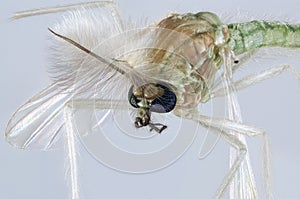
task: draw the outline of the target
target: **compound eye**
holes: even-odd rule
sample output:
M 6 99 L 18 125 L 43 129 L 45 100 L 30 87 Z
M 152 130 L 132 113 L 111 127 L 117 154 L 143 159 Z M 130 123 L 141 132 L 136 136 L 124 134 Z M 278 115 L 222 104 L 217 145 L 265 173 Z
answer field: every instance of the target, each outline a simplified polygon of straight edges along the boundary
M 133 94 L 133 87 L 135 86 L 131 86 L 130 90 L 129 88 L 128 97 L 129 103 L 135 108 L 139 108 L 138 102 L 139 104 L 140 100 L 136 99 L 138 98 Z
M 156 86 L 163 89 L 164 92 L 163 92 L 162 96 L 159 97 L 155 99 L 151 102 L 150 111 L 153 112 L 161 113 L 165 113 L 169 112 L 173 110 L 176 104 L 177 99 L 175 94 L 168 86 L 158 83 Z

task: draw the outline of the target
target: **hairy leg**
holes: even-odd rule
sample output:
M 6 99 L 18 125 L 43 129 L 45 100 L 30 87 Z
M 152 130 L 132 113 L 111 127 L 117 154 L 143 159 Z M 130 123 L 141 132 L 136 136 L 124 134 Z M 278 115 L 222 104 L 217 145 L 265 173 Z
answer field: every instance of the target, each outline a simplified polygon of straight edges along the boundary
M 73 4 L 61 6 L 59 6 L 44 8 L 30 10 L 17 12 L 12 16 L 12 19 L 17 19 L 39 15 L 54 13 L 64 12 L 66 11 L 84 8 L 85 9 L 92 9 L 102 7 L 107 7 L 110 11 L 113 18 L 115 22 L 118 26 L 120 31 L 123 30 L 124 26 L 123 22 L 121 18 L 120 12 L 114 1 L 95 1 L 93 2 L 89 2 Z
M 250 126 L 248 126 L 242 123 L 234 121 L 221 118 L 213 118 L 195 113 L 187 112 L 183 112 L 182 117 L 193 120 L 197 122 L 201 125 L 207 128 L 211 128 L 211 131 L 219 133 L 222 138 L 234 148 L 237 150 L 237 155 L 229 171 L 224 178 L 214 197 L 215 198 L 221 198 L 232 181 L 234 176 L 238 173 L 238 169 L 240 168 L 242 164 L 245 159 L 247 152 L 247 146 L 238 138 L 238 134 L 252 137 L 255 136 L 262 136 L 264 140 L 264 166 L 265 178 L 267 178 L 265 184 L 267 191 L 267 198 L 271 198 L 271 192 L 269 192 L 270 186 L 268 183 L 270 175 L 269 167 L 269 145 L 267 135 L 265 132 L 257 128 Z M 248 198 L 254 198 L 256 194 L 256 190 L 253 188 L 250 192 L 251 196 L 248 196 Z M 237 135 L 233 134 L 230 132 L 235 132 Z
M 300 80 L 300 75 L 294 68 L 289 65 L 281 65 L 283 66 L 274 67 L 267 69 L 251 75 L 245 77 L 239 80 L 232 83 L 236 90 L 241 90 L 258 83 L 263 81 L 277 76 L 281 74 L 286 71 L 290 72 L 299 82 Z M 224 88 L 221 88 L 212 92 L 212 98 L 217 97 L 221 97 L 226 95 L 226 92 Z

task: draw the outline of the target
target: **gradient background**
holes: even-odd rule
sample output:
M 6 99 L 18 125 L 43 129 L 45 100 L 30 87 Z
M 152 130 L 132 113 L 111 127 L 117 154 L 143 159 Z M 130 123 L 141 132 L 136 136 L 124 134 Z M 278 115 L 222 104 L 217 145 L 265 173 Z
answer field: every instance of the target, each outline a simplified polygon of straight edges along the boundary
M 159 198 L 211 198 L 227 168 L 228 156 L 228 146 L 223 141 L 219 141 L 214 151 L 204 160 L 197 160 L 197 152 L 204 135 L 199 135 L 192 147 L 179 161 L 164 170 L 144 175 L 136 175 L 120 173 L 110 169 L 98 163 L 87 154 L 82 153 L 81 158 L 84 163 L 81 169 L 82 198 L 142 198 L 146 199 Z M 51 15 L 28 18 L 17 21 L 10 21 L 9 17 L 16 11 L 79 2 L 70 0 L 60 1 L 56 0 L 48 1 L 20 1 L 12 0 L 0 3 L 0 53 L 0 88 L 1 92 L 0 105 L 0 132 L 4 133 L 6 124 L 14 111 L 29 98 L 50 83 L 47 72 L 47 38 L 50 33 L 46 30 L 59 19 L 59 15 Z M 272 151 L 273 187 L 275 198 L 300 198 L 299 182 L 300 176 L 300 146 L 299 142 L 300 134 L 299 126 L 300 104 L 300 84 L 290 74 L 286 73 L 276 78 L 270 80 L 240 92 L 238 96 L 242 110 L 244 122 L 262 128 L 269 133 Z M 5 142 L 4 136 L 0 137 L 0 198 L 7 199 L 38 199 L 67 198 L 68 192 L 65 179 L 64 160 L 64 154 L 63 149 L 49 152 L 33 151 L 24 151 L 15 149 Z M 130 17 L 134 20 L 147 17 L 151 22 L 158 21 L 169 13 L 177 12 L 182 13 L 204 11 L 208 11 L 244 19 L 272 19 L 284 21 L 300 22 L 299 2 L 295 0 L 251 1 L 228 0 L 220 1 L 173 0 L 155 1 L 121 0 L 117 1 L 124 16 Z M 289 63 L 300 72 L 300 52 L 291 54 L 286 51 L 269 50 L 264 52 L 257 61 L 246 65 L 239 75 L 255 72 L 267 66 Z M 259 189 L 261 193 L 261 162 L 260 138 L 250 140 L 250 151 L 253 164 L 258 180 Z

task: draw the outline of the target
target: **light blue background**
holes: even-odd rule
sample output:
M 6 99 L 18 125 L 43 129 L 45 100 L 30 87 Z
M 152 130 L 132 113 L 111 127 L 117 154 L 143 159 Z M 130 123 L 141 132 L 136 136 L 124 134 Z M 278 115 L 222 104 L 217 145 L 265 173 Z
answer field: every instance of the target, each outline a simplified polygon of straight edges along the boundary
M 204 135 L 199 135 L 197 140 L 185 156 L 168 168 L 158 172 L 144 175 L 135 175 L 120 173 L 107 168 L 90 158 L 88 154 L 81 154 L 84 165 L 81 169 L 82 179 L 83 198 L 142 198 L 147 199 L 158 198 L 211 198 L 227 168 L 228 146 L 221 140 L 211 155 L 204 160 L 197 160 L 197 152 Z M 47 74 L 47 38 L 49 34 L 47 28 L 59 20 L 59 15 L 49 16 L 39 16 L 10 22 L 9 17 L 15 12 L 20 10 L 67 4 L 76 2 L 71 0 L 59 1 L 19 1 L 1 1 L 0 12 L 0 88 L 1 92 L 0 103 L 0 132 L 4 134 L 5 127 L 12 113 L 29 98 L 50 83 Z M 267 131 L 271 140 L 274 193 L 275 198 L 300 198 L 299 182 L 300 176 L 300 146 L 299 142 L 300 134 L 299 120 L 300 106 L 300 84 L 290 74 L 286 73 L 281 76 L 240 92 L 239 97 L 245 123 L 257 126 Z M 24 151 L 15 149 L 5 142 L 3 135 L 0 141 L 0 198 L 7 199 L 40 199 L 67 198 L 68 193 L 65 178 L 63 150 L 47 152 L 33 151 Z M 154 22 L 158 21 L 169 13 L 177 12 L 182 13 L 204 11 L 212 11 L 218 14 L 228 13 L 233 16 L 240 12 L 251 18 L 285 20 L 300 22 L 299 2 L 295 0 L 286 0 L 262 1 L 258 0 L 248 1 L 228 0 L 220 1 L 180 0 L 149 1 L 128 0 L 117 2 L 124 16 L 136 20 L 142 17 Z M 265 66 L 288 63 L 300 71 L 300 53 L 294 53 L 287 58 L 281 58 L 286 55 L 286 51 L 281 51 L 281 56 L 272 54 L 274 50 L 260 57 L 269 57 L 264 61 L 259 60 L 251 65 L 246 65 L 241 74 L 246 74 L 250 71 L 254 72 Z M 261 156 L 260 149 L 261 139 L 250 139 L 250 151 L 261 192 Z M 247 18 L 242 15 L 235 18 Z

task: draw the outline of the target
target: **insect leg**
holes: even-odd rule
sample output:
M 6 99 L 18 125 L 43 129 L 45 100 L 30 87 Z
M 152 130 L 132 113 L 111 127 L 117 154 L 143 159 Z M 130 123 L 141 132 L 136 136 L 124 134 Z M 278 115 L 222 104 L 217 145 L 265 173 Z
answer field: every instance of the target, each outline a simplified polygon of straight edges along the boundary
M 241 65 L 237 66 L 235 60 L 234 54 L 229 48 L 225 48 L 221 50 L 221 54 L 223 58 L 224 66 L 224 70 L 222 76 L 223 82 L 225 86 L 225 92 L 227 97 L 227 101 L 228 119 L 236 122 L 237 123 L 242 123 L 242 118 L 240 108 L 236 94 L 236 90 L 232 82 L 232 76 L 234 72 Z M 249 153 L 246 153 L 243 161 L 240 166 L 235 173 L 235 177 L 231 184 L 229 192 L 229 198 L 257 198 L 257 194 L 256 185 L 249 157 Z M 239 155 L 239 151 L 231 145 L 230 150 L 230 160 L 229 164 L 230 168 L 233 167 Z M 229 131 L 228 133 L 234 135 L 244 146 L 247 150 L 247 143 L 244 135 L 238 133 L 234 131 Z M 245 61 L 251 57 L 251 51 L 248 56 L 244 56 Z M 243 60 L 240 64 L 242 64 Z
M 121 17 L 120 12 L 114 1 L 96 1 L 92 2 L 89 2 L 73 4 L 61 6 L 59 6 L 44 8 L 30 10 L 17 12 L 12 16 L 12 19 L 17 19 L 39 15 L 54 13 L 63 12 L 82 8 L 89 9 L 93 9 L 99 7 L 107 7 L 110 11 L 115 23 L 119 25 L 119 29 L 122 30 L 124 26 Z
M 67 105 L 64 109 L 64 114 L 66 134 L 65 135 L 66 146 L 65 148 L 67 156 L 67 161 L 69 164 L 67 170 L 69 172 L 71 191 L 71 199 L 79 199 L 80 197 L 79 193 L 78 176 L 78 169 L 77 164 L 78 166 L 77 158 L 78 156 L 76 146 L 77 141 L 76 138 L 76 134 L 73 127 L 73 113 L 74 109 L 73 109 L 68 106 Z
M 99 109 L 97 110 L 109 109 L 114 108 L 121 109 L 127 106 L 128 108 L 128 102 L 125 102 L 109 100 L 94 99 L 82 99 L 80 100 L 70 100 L 66 105 L 64 109 L 64 114 L 66 134 L 65 133 L 66 139 L 66 147 L 65 147 L 67 155 L 67 160 L 69 168 L 67 171 L 69 172 L 71 195 L 71 199 L 78 199 L 80 198 L 78 174 L 78 163 L 77 156 L 78 158 L 77 150 L 77 146 L 78 140 L 77 135 L 74 129 L 74 112 L 81 109 L 90 109 L 94 110 Z
M 269 145 L 267 135 L 264 131 L 254 127 L 246 125 L 242 123 L 230 120 L 219 118 L 213 118 L 195 113 L 187 113 L 186 116 L 182 116 L 193 120 L 197 122 L 204 127 L 209 128 L 216 132 L 220 133 L 221 137 L 227 141 L 231 146 L 237 149 L 237 155 L 235 160 L 226 176 L 224 177 L 222 182 L 216 193 L 214 198 L 221 198 L 224 193 L 226 189 L 230 184 L 232 182 L 233 178 L 244 160 L 247 152 L 247 147 L 239 140 L 238 136 L 232 134 L 229 132 L 235 132 L 238 134 L 254 137 L 259 135 L 264 137 L 264 159 L 265 179 L 266 177 L 265 183 L 267 194 L 270 194 L 269 189 L 270 191 L 270 184 L 268 184 L 270 175 L 269 166 Z M 270 198 L 270 195 L 267 195 L 267 198 Z M 250 190 L 253 192 L 256 190 Z M 255 196 L 255 193 L 251 194 Z
M 233 84 L 236 90 L 241 90 L 248 87 L 258 83 L 265 80 L 272 78 L 281 74 L 286 71 L 290 72 L 299 82 L 300 80 L 300 75 L 294 68 L 289 65 L 282 65 L 284 66 L 274 67 L 261 71 L 258 73 L 247 76 L 237 81 L 233 82 Z M 224 88 L 221 88 L 217 90 L 212 92 L 212 98 L 217 97 L 225 96 L 226 94 L 226 92 Z

